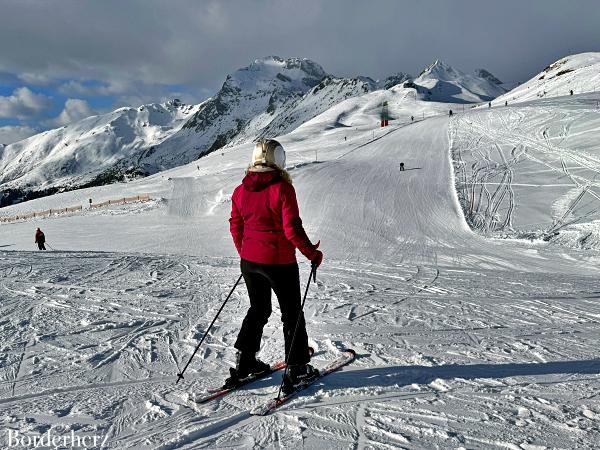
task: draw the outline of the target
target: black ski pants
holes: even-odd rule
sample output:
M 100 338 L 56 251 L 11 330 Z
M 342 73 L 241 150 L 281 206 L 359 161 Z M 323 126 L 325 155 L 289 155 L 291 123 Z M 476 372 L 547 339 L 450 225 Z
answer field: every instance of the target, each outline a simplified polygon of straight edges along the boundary
M 41 250 L 46 250 L 44 243 L 45 242 L 39 241 L 38 242 L 38 249 Z
M 289 364 L 304 364 L 309 362 L 308 341 L 304 316 L 301 310 L 301 297 L 299 275 L 299 269 L 297 263 L 281 265 L 273 265 L 256 263 L 241 259 L 241 271 L 245 281 L 250 301 L 250 307 L 247 313 L 235 344 L 235 348 L 243 352 L 254 353 L 259 351 L 263 330 L 272 311 L 271 304 L 271 289 L 276 293 L 282 316 L 284 338 L 285 342 L 285 354 Z M 298 320 L 299 322 L 294 341 L 293 348 L 290 348 L 293 334 Z

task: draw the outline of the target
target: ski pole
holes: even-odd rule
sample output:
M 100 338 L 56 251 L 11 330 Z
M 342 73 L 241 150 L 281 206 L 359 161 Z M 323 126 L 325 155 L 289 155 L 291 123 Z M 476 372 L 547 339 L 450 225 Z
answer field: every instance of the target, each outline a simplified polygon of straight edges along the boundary
M 288 353 L 286 357 L 285 363 L 286 363 L 282 381 L 279 387 L 277 398 L 278 401 L 281 395 L 283 384 L 288 371 L 288 365 L 289 355 L 292 351 L 296 335 L 300 320 L 303 314 L 303 310 L 309 287 L 312 280 L 316 283 L 316 276 L 317 266 L 314 264 L 311 265 L 311 270 L 308 281 L 305 291 L 301 306 L 300 312 L 299 312 L 295 327 L 292 337 Z
M 55 249 L 46 242 L 45 241 L 45 245 L 47 245 L 51 250 L 56 251 Z
M 176 384 L 182 379 L 184 378 L 183 375 L 195 355 L 211 329 L 216 320 L 225 306 L 227 302 L 233 293 L 238 284 L 242 278 L 242 274 L 241 273 L 236 282 L 229 293 L 227 297 L 221 306 L 214 318 L 189 359 L 187 363 L 181 372 L 177 374 Z

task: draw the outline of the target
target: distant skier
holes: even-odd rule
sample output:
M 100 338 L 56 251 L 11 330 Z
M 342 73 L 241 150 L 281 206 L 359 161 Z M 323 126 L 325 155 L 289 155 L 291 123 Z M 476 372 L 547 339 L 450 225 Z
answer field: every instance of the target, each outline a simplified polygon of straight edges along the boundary
M 571 97 L 573 95 L 573 91 L 571 88 L 570 93 Z
M 452 116 L 453 115 L 453 111 L 451 110 L 449 110 L 449 116 Z
M 35 243 L 37 243 L 39 251 L 40 250 L 46 250 L 45 245 L 45 236 L 44 234 L 39 227 L 38 227 L 35 234 Z
M 508 102 L 506 100 L 505 102 L 505 106 L 508 106 Z
M 411 122 L 415 121 L 414 120 L 414 116 L 411 115 Z
M 254 149 L 251 163 L 241 184 L 233 191 L 230 229 L 237 251 L 241 258 L 241 270 L 248 290 L 250 305 L 234 346 L 238 350 L 236 367 L 230 369 L 231 375 L 224 384 L 234 386 L 239 379 L 254 373 L 269 371 L 269 365 L 256 358 L 256 354 L 259 350 L 263 329 L 271 313 L 271 289 L 275 292 L 281 309 L 285 344 L 285 352 L 289 367 L 284 383 L 284 390 L 289 390 L 303 381 L 309 381 L 318 377 L 319 372 L 309 364 L 308 339 L 304 317 L 301 308 L 301 297 L 298 265 L 295 254 L 296 248 L 317 267 L 321 264 L 324 255 L 318 249 L 319 244 L 312 244 L 302 225 L 294 188 L 285 166 L 286 153 L 278 141 L 270 139 L 258 141 Z M 297 322 L 298 326 L 292 349 L 291 344 Z
M 401 162 L 400 165 L 400 171 L 405 171 L 405 167 L 403 162 Z
M 346 135 L 345 137 L 344 135 L 344 141 L 348 140 L 347 139 Z
M 491 102 L 488 103 L 488 108 L 491 108 L 492 106 Z

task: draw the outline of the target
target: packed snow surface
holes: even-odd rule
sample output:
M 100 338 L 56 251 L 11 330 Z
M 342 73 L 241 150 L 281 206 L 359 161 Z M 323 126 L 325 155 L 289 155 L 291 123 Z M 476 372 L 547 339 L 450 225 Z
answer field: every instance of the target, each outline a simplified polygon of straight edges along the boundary
M 194 397 L 222 383 L 236 357 L 232 346 L 249 302 L 244 285 L 238 287 L 180 384 L 175 385 L 176 375 L 188 359 L 239 274 L 239 261 L 227 230 L 231 191 L 240 181 L 252 150 L 249 144 L 233 146 L 186 165 L 138 181 L 60 194 L 3 209 L 6 215 L 150 192 L 153 202 L 114 207 L 36 221 L 0 225 L 0 359 L 0 406 L 3 429 L 34 433 L 77 433 L 107 437 L 107 448 L 496 448 L 500 449 L 593 448 L 600 439 L 600 390 L 598 252 L 541 240 L 493 239 L 469 227 L 460 190 L 461 172 L 455 172 L 457 141 L 476 141 L 483 135 L 497 137 L 502 154 L 509 154 L 511 142 L 505 128 L 517 123 L 522 150 L 538 159 L 530 168 L 540 189 L 514 191 L 512 228 L 565 216 L 569 187 L 552 190 L 556 170 L 541 171 L 542 165 L 579 149 L 583 159 L 591 156 L 591 141 L 598 128 L 588 110 L 595 96 L 529 103 L 496 111 L 475 110 L 446 117 L 448 104 L 419 101 L 412 89 L 401 86 L 347 99 L 282 138 L 307 232 L 314 241 L 319 240 L 326 257 L 306 301 L 305 314 L 316 366 L 323 365 L 345 346 L 357 350 L 356 362 L 318 383 L 268 417 L 251 416 L 247 411 L 276 395 L 279 374 L 204 406 L 193 402 Z M 282 358 L 283 340 L 276 301 L 273 316 L 265 329 L 261 358 L 271 362 Z M 542 151 L 540 133 L 557 115 L 585 118 L 584 125 L 567 128 L 562 146 L 558 129 L 548 128 L 549 154 Z M 478 156 L 475 142 L 460 156 L 465 164 L 487 164 L 488 170 L 500 170 L 485 150 Z M 33 252 L 33 232 L 40 225 L 54 251 Z M 376 129 L 382 100 L 387 100 L 394 118 L 390 127 Z M 564 164 L 577 183 L 591 176 L 571 160 Z M 301 283 L 306 283 L 310 266 L 300 259 Z M 537 212 L 527 212 L 533 195 L 539 195 Z M 521 168 L 503 162 L 505 171 Z M 520 115 L 531 116 L 531 122 L 518 120 Z
M 600 183 L 597 178 L 600 173 L 600 149 L 598 145 L 600 126 L 600 92 L 561 97 L 547 98 L 506 106 L 499 106 L 456 116 L 451 123 L 451 148 L 456 175 L 456 188 L 468 221 L 476 229 L 488 234 L 517 236 L 550 240 L 575 247 L 600 249 Z

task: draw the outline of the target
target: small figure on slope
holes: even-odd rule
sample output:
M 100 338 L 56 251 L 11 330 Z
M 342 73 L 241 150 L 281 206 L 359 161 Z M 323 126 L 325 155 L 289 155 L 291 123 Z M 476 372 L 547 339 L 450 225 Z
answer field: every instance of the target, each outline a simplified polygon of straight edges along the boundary
M 38 227 L 35 234 L 35 242 L 38 246 L 39 251 L 40 250 L 46 250 L 45 245 L 45 236 L 44 234 L 39 227 Z
M 263 330 L 271 313 L 271 289 L 276 293 L 282 315 L 286 360 L 289 366 L 284 385 L 291 387 L 318 377 L 318 371 L 309 364 L 310 359 L 305 321 L 301 306 L 299 270 L 295 254 L 296 248 L 316 266 L 321 264 L 324 255 L 318 249 L 319 244 L 312 244 L 303 227 L 299 212 L 295 191 L 288 173 L 285 169 L 285 151 L 279 142 L 271 139 L 258 141 L 254 149 L 251 163 L 241 184 L 233 191 L 230 229 L 237 251 L 241 258 L 241 270 L 248 291 L 250 305 L 234 347 L 238 350 L 236 367 L 231 369 L 231 376 L 224 385 L 235 386 L 236 381 L 249 375 L 269 371 L 269 365 L 257 359 L 255 354 L 259 351 Z M 296 334 L 293 338 L 297 323 Z
M 400 171 L 405 171 L 405 167 L 403 162 L 400 162 Z

